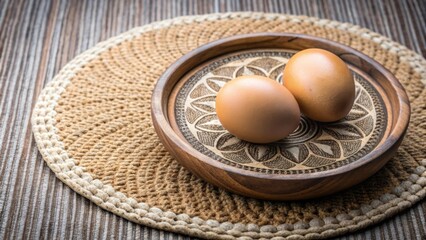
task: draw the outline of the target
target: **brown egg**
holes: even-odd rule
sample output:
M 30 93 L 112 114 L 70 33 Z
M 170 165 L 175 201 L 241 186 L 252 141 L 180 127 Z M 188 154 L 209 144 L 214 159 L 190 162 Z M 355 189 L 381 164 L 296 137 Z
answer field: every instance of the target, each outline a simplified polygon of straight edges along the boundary
M 283 86 L 277 82 L 269 78 L 260 76 L 241 76 L 226 83 L 220 90 L 216 98 L 216 111 L 219 119 L 224 128 L 237 137 L 250 142 L 259 143 L 267 143 L 279 140 L 287 136 L 297 128 L 300 120 L 300 111 L 297 102 L 290 92 Z
M 320 49 L 313 48 L 301 51 L 295 54 L 287 63 L 283 73 L 283 84 L 295 97 L 303 114 L 312 119 L 317 121 L 326 122 L 336 121 L 346 116 L 352 108 L 355 96 L 355 84 L 351 73 L 344 61 L 334 54 L 328 51 Z

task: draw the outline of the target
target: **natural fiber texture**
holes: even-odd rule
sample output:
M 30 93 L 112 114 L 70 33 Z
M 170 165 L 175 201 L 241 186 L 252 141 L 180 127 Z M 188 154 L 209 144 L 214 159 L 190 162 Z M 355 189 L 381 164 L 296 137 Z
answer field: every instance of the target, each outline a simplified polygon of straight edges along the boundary
M 292 239 L 303 238 L 321 238 L 334 236 L 366 227 L 409 207 L 426 195 L 426 89 L 426 61 L 418 55 L 380 35 L 350 24 L 299 16 L 252 13 L 232 13 L 178 18 L 140 27 L 101 43 L 79 56 L 68 64 L 64 68 L 43 91 L 35 107 L 32 121 L 34 134 L 39 148 L 46 162 L 62 181 L 103 208 L 136 222 L 158 228 L 206 238 L 262 238 L 279 237 Z M 209 185 L 182 168 L 164 149 L 154 131 L 150 115 L 150 96 L 156 80 L 171 63 L 190 50 L 210 41 L 237 34 L 266 31 L 305 33 L 341 42 L 361 51 L 380 62 L 394 74 L 404 85 L 411 101 L 412 112 L 409 130 L 396 156 L 378 173 L 363 183 L 344 192 L 312 201 L 288 202 L 270 202 L 241 197 Z

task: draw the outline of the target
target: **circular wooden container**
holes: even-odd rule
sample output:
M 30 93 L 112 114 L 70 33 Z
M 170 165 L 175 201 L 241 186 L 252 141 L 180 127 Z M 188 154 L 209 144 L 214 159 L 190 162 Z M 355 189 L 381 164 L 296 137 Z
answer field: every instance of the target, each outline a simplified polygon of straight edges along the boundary
M 361 182 L 376 172 L 393 156 L 401 142 L 408 126 L 410 111 L 408 98 L 402 86 L 392 74 L 377 62 L 365 55 L 347 46 L 328 40 L 307 35 L 284 33 L 258 33 L 230 37 L 209 43 L 185 55 L 169 67 L 159 80 L 152 94 L 152 118 L 157 134 L 170 153 L 185 167 L 198 176 L 215 185 L 245 196 L 273 200 L 295 200 L 319 197 L 339 191 Z M 352 109 L 348 116 L 337 122 L 325 124 L 316 122 L 303 117 L 297 130 L 285 139 L 269 144 L 254 144 L 237 139 L 223 128 L 217 118 L 215 111 L 215 97 L 220 88 L 228 81 L 238 76 L 252 74 L 266 76 L 281 82 L 282 71 L 288 59 L 296 52 L 308 48 L 321 48 L 333 52 L 344 60 L 352 71 L 356 84 L 356 99 Z

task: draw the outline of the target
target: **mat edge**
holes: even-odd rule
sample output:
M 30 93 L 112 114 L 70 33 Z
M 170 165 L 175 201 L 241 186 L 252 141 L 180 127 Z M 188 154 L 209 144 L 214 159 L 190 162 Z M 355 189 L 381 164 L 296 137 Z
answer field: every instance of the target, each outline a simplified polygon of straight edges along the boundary
M 192 218 L 185 214 L 177 214 L 164 211 L 127 197 L 122 193 L 114 190 L 112 186 L 104 184 L 87 173 L 83 167 L 76 165 L 74 159 L 70 158 L 64 148 L 64 144 L 59 139 L 55 125 L 55 107 L 58 100 L 76 72 L 80 70 L 89 62 L 95 58 L 102 52 L 116 45 L 139 36 L 143 33 L 154 30 L 181 24 L 189 24 L 194 22 L 213 21 L 224 19 L 245 18 L 257 19 L 262 18 L 272 20 L 277 18 L 289 21 L 307 21 L 320 26 L 339 29 L 359 34 L 364 38 L 374 41 L 384 49 L 399 55 L 401 60 L 406 60 L 422 77 L 422 81 L 426 86 L 426 60 L 422 57 L 403 46 L 379 34 L 352 24 L 304 16 L 247 12 L 233 12 L 191 16 L 185 16 L 153 23 L 136 28 L 100 43 L 76 57 L 64 67 L 42 91 L 34 108 L 31 121 L 35 140 L 44 160 L 60 180 L 77 192 L 103 208 L 136 223 L 140 223 L 148 226 L 204 238 L 231 238 L 247 236 L 252 238 L 282 236 L 294 238 L 333 237 L 351 231 L 355 231 L 383 220 L 411 206 L 422 198 L 426 196 L 426 185 L 412 195 L 402 192 L 400 197 L 383 204 L 393 204 L 382 213 L 375 209 L 366 212 L 364 216 L 347 221 L 339 221 L 335 224 L 326 224 L 322 227 L 312 226 L 306 229 L 277 231 L 273 231 L 272 225 L 262 226 L 264 231 L 254 224 L 259 232 L 249 231 L 246 226 L 245 231 L 238 231 L 233 224 L 228 222 L 220 223 L 215 220 L 203 220 L 197 217 Z M 419 164 L 426 166 L 426 159 Z M 367 210 L 371 205 L 361 207 Z M 419 178 L 423 178 L 421 174 L 417 174 Z M 411 181 L 411 186 L 417 183 Z M 165 218 L 170 221 L 164 222 Z

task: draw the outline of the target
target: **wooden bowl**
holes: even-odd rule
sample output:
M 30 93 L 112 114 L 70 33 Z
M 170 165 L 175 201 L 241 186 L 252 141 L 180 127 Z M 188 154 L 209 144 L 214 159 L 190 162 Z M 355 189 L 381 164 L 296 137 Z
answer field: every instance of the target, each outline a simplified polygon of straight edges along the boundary
M 313 198 L 337 192 L 361 182 L 376 172 L 393 156 L 401 142 L 408 126 L 410 111 L 408 98 L 402 86 L 392 74 L 377 62 L 365 55 L 347 46 L 328 40 L 307 35 L 286 33 L 258 33 L 230 37 L 209 43 L 185 55 L 169 67 L 160 78 L 153 92 L 152 99 L 152 118 L 157 134 L 168 151 L 185 167 L 198 176 L 215 185 L 245 196 L 271 200 L 293 200 Z M 282 71 L 287 60 L 296 52 L 308 48 L 321 48 L 333 52 L 345 61 L 353 73 L 356 83 L 356 98 L 353 108 L 346 118 L 337 122 L 325 124 L 316 122 L 303 117 L 297 130 L 285 139 L 269 144 L 253 144 L 238 139 L 223 129 L 215 113 L 215 96 L 223 84 L 236 76 L 253 74 L 266 76 L 281 82 Z

